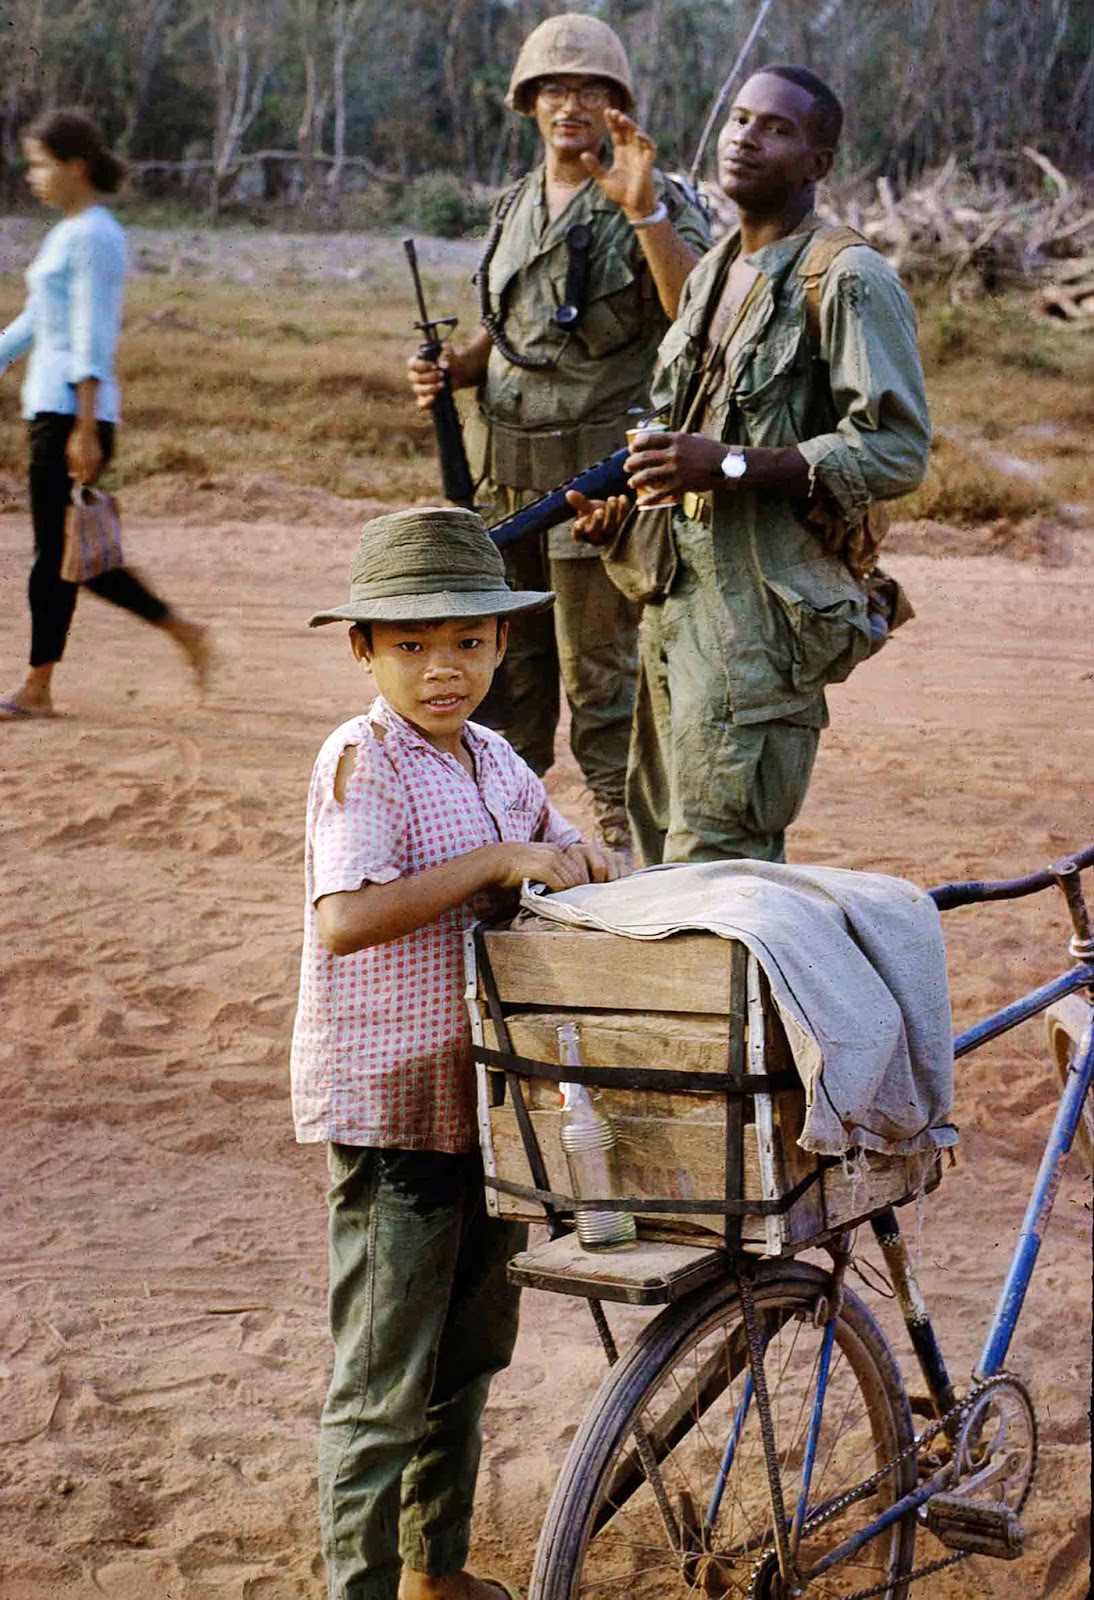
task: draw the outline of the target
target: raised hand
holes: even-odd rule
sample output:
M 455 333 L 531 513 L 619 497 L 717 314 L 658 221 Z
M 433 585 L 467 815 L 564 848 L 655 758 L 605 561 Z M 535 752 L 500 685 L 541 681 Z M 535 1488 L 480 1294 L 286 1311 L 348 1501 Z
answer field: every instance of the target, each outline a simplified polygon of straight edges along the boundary
M 604 167 L 593 152 L 583 152 L 580 159 L 585 169 L 597 182 L 605 196 L 620 207 L 632 222 L 650 215 L 656 207 L 653 171 L 656 148 L 649 136 L 639 128 L 635 121 L 616 108 L 608 108 L 604 114 L 613 148 L 612 166 Z

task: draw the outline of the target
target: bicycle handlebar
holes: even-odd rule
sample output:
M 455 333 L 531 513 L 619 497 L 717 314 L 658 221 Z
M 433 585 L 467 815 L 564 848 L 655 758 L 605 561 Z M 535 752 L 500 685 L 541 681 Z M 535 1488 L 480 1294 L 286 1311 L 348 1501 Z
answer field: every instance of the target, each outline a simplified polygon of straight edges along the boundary
M 1079 870 L 1094 865 L 1094 845 L 1085 850 L 1062 858 L 1043 871 L 1014 879 L 997 881 L 970 881 L 939 885 L 927 891 L 941 911 L 976 903 L 1019 898 L 1059 886 L 1056 874 L 1070 867 Z

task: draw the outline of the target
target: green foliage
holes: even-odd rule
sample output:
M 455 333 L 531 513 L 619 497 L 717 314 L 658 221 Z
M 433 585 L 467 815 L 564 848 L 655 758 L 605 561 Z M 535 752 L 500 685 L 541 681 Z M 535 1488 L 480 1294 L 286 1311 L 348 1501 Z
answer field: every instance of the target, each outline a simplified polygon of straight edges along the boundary
M 899 183 L 954 156 L 975 175 L 1053 187 L 1020 152 L 1033 146 L 1070 174 L 1083 168 L 1094 145 L 1094 24 L 1081 0 L 1033 6 L 1024 0 L 970 6 L 967 0 L 784 0 L 770 12 L 745 70 L 774 59 L 807 61 L 843 98 L 847 119 L 835 177 L 886 175 Z M 6 87 L 0 106 L 0 179 L 10 203 L 18 191 L 18 135 L 29 119 L 47 106 L 84 104 L 132 158 L 171 161 L 208 154 L 233 105 L 255 110 L 243 137 L 243 151 L 296 149 L 310 84 L 315 86 L 313 140 L 327 154 L 333 149 L 335 113 L 333 64 L 336 0 L 43 0 L 7 0 Z M 435 183 L 438 172 L 457 174 L 464 184 L 497 188 L 537 157 L 536 129 L 503 104 L 510 70 L 524 34 L 564 0 L 412 0 L 395 7 L 367 0 L 345 60 L 345 149 L 400 186 L 427 175 L 438 193 L 422 202 L 446 233 L 475 226 Z M 638 88 L 640 116 L 654 136 L 663 168 L 689 168 L 706 116 L 757 15 L 758 0 L 587 0 L 584 5 L 618 29 L 629 51 Z M 208 196 L 202 176 L 160 172 L 139 175 L 139 189 L 148 198 L 186 197 L 200 207 Z M 227 8 L 240 21 L 233 64 L 218 87 L 211 23 Z M 277 167 L 279 188 L 262 199 L 296 201 L 291 162 Z
M 410 184 L 406 193 L 404 209 L 406 220 L 421 231 L 444 238 L 457 238 L 481 228 L 488 220 L 489 208 L 471 195 L 466 185 L 454 173 L 435 171 L 420 175 Z
M 1005 346 L 998 351 L 998 359 L 1002 364 L 1028 372 L 1060 375 L 1064 369 L 1058 354 L 1044 342 L 1038 340 L 1030 343 Z

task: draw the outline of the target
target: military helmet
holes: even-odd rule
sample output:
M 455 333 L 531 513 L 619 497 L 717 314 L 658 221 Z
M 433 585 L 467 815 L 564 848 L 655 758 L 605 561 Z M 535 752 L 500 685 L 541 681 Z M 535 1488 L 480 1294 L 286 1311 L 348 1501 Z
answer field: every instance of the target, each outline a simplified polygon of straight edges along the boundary
M 533 114 L 531 89 L 538 79 L 563 75 L 585 75 L 607 80 L 619 87 L 623 96 L 623 110 L 631 112 L 634 102 L 634 91 L 629 63 L 622 42 L 612 28 L 597 18 L 578 13 L 564 13 L 549 18 L 536 27 L 524 42 L 515 64 L 506 98 L 509 107 L 526 116 Z

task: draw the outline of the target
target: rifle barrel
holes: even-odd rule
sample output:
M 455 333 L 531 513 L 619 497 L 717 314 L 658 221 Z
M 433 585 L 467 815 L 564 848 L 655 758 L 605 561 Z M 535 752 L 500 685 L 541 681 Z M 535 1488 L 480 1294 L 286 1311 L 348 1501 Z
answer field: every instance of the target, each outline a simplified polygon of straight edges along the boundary
M 572 518 L 574 514 L 566 499 L 567 492 L 576 489 L 591 499 L 604 499 L 623 492 L 628 486 L 623 464 L 629 454 L 629 447 L 625 446 L 616 452 L 495 525 L 489 530 L 492 540 L 502 548 L 518 539 L 543 532 Z
M 405 238 L 403 244 L 410 268 L 415 289 L 423 331 L 430 342 L 435 342 L 435 326 L 428 317 L 417 259 L 414 238 Z

